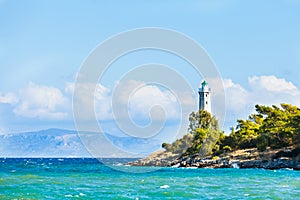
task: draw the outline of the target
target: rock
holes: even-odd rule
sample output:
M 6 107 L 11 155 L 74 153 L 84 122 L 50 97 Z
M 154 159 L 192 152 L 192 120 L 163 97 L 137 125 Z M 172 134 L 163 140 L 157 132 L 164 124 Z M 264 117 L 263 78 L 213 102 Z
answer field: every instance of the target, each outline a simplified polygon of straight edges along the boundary
M 180 167 L 186 167 L 187 164 L 186 161 L 182 161 L 181 163 L 180 161 Z
M 290 148 L 286 148 L 278 150 L 267 149 L 267 150 L 263 152 L 259 152 L 255 149 L 240 150 L 218 157 L 214 157 L 210 156 L 202 158 L 198 155 L 180 157 L 180 155 L 162 151 L 154 153 L 147 157 L 134 162 L 128 163 L 128 164 L 136 166 L 162 166 L 187 167 L 210 168 L 254 168 L 275 169 L 288 168 L 296 170 L 300 170 L 300 160 L 299 147 L 294 149 Z M 289 155 L 287 156 L 281 156 L 283 155 Z M 292 157 L 288 156 L 292 155 Z

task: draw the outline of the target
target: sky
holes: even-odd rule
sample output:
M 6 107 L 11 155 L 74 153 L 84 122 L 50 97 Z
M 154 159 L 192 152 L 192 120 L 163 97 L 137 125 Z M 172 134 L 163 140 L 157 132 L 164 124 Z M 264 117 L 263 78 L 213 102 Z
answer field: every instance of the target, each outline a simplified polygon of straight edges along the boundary
M 17 132 L 50 128 L 59 128 L 74 129 L 72 98 L 76 78 L 84 61 L 97 46 L 108 38 L 128 30 L 147 27 L 155 27 L 173 30 L 183 34 L 197 42 L 207 53 L 215 64 L 222 78 L 225 92 L 225 107 L 226 115 L 222 129 L 228 133 L 230 126 L 235 126 L 238 118 L 245 118 L 253 112 L 255 104 L 273 105 L 284 102 L 300 106 L 300 27 L 299 23 L 300 13 L 300 0 L 262 1 L 237 1 L 233 0 L 189 1 L 100 1 L 91 0 L 83 1 L 32 1 L 0 0 L 0 133 Z M 95 103 L 97 118 L 105 131 L 116 135 L 119 131 L 114 121 L 111 105 L 114 88 L 120 86 L 123 91 L 135 91 L 129 102 L 124 102 L 121 97 L 116 99 L 118 105 L 127 105 L 130 117 L 140 126 L 144 126 L 151 122 L 161 124 L 160 122 L 166 120 L 166 131 L 170 134 L 179 127 L 179 123 L 183 120 L 185 130 L 189 111 L 197 110 L 197 89 L 204 78 L 195 73 L 191 66 L 180 58 L 169 53 L 158 51 L 147 50 L 140 52 L 134 52 L 119 59 L 106 71 L 95 92 Z M 194 90 L 194 93 L 186 94 L 180 91 L 175 95 L 165 87 L 142 83 L 138 80 L 128 80 L 120 85 L 120 79 L 135 67 L 145 63 L 160 63 L 169 66 L 183 76 Z M 180 118 L 177 95 L 184 96 L 184 101 L 179 104 L 188 106 L 189 110 L 184 113 L 185 119 Z M 158 110 L 153 111 L 150 120 L 149 113 L 155 104 L 164 107 L 165 116 Z M 217 89 L 211 83 L 212 93 L 217 93 Z M 161 119 L 163 115 L 167 119 Z

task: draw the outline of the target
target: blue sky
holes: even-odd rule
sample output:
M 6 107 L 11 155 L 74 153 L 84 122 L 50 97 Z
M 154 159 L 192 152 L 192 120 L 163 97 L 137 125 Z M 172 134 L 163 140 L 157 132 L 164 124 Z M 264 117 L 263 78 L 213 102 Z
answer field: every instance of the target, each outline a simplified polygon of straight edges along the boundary
M 228 130 L 229 126 L 234 125 L 235 120 L 240 117 L 245 118 L 252 111 L 253 105 L 257 103 L 270 104 L 285 102 L 300 105 L 300 78 L 300 28 L 299 24 L 300 12 L 300 1 L 294 0 L 270 1 L 236 1 L 232 0 L 218 1 L 94 1 L 16 1 L 0 0 L 0 132 L 21 131 L 52 127 L 73 128 L 72 111 L 69 106 L 72 100 L 72 85 L 83 61 L 98 44 L 111 36 L 127 30 L 146 27 L 158 27 L 176 30 L 194 39 L 208 52 L 223 77 L 226 96 L 226 110 L 227 114 L 224 129 Z M 191 70 L 185 70 L 185 64 L 177 58 L 162 53 L 146 52 L 135 59 L 133 55 L 116 64 L 114 69 L 105 77 L 101 94 L 109 97 L 112 86 L 118 81 L 118 77 L 128 69 L 120 66 L 129 66 L 153 61 L 169 64 L 189 79 L 190 84 L 197 90 L 201 77 L 195 76 Z M 104 119 L 108 130 L 115 130 L 109 125 L 109 117 Z M 101 102 L 101 111 L 106 112 L 110 109 L 105 109 L 106 102 Z M 162 99 L 169 95 L 161 91 Z M 145 88 L 155 92 L 158 88 Z M 30 94 L 37 96 L 34 100 Z

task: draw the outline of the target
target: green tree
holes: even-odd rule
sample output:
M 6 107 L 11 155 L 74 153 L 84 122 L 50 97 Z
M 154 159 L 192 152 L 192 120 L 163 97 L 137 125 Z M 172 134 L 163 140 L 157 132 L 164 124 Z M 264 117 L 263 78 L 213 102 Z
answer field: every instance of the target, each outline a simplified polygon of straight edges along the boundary
M 195 134 L 196 129 L 200 128 L 204 129 L 208 129 L 219 130 L 218 123 L 217 119 L 208 112 L 203 110 L 201 110 L 197 112 L 192 112 L 189 116 L 189 126 L 188 130 L 191 134 Z
M 188 133 L 181 138 L 176 140 L 171 144 L 167 143 L 163 143 L 162 146 L 166 151 L 178 154 L 183 154 L 192 144 L 192 143 L 194 136 L 192 134 Z
M 278 148 L 288 146 L 297 143 L 297 139 L 299 134 L 299 123 L 298 118 L 300 115 L 300 109 L 295 106 L 288 104 L 281 104 L 281 108 L 274 105 L 272 107 L 256 105 L 256 111 L 261 114 L 264 118 L 262 125 L 259 131 L 260 135 L 260 142 L 262 137 L 267 138 L 268 140 L 268 145 L 272 148 Z M 263 140 L 266 142 L 266 139 Z
M 228 137 L 227 135 L 221 145 L 221 149 L 228 146 L 234 149 L 240 149 L 256 147 L 261 150 L 265 149 L 269 146 L 272 148 L 277 148 L 289 146 L 300 142 L 300 109 L 295 106 L 288 104 L 283 103 L 280 107 L 274 106 L 276 105 L 271 106 L 257 105 L 255 107 L 257 113 L 250 115 L 247 120 L 237 120 L 238 125 L 236 131 L 232 128 L 232 132 Z
M 171 144 L 163 143 L 162 147 L 169 151 L 173 153 L 178 153 L 184 155 L 200 154 L 200 155 L 204 156 L 213 152 L 219 149 L 220 144 L 220 140 L 219 140 L 221 133 L 218 128 L 218 121 L 214 116 L 212 117 L 210 113 L 206 111 L 199 111 L 197 112 L 192 112 L 189 116 L 189 124 L 188 133 L 181 138 L 177 140 Z
M 219 150 L 220 142 L 220 137 L 222 134 L 219 130 L 218 123 L 217 119 L 208 112 L 203 110 L 200 111 L 191 113 L 189 118 L 189 122 L 190 122 L 188 131 L 194 136 L 191 147 L 187 149 L 187 150 L 184 155 L 187 155 L 198 154 L 201 156 L 205 156 L 212 153 L 213 152 Z

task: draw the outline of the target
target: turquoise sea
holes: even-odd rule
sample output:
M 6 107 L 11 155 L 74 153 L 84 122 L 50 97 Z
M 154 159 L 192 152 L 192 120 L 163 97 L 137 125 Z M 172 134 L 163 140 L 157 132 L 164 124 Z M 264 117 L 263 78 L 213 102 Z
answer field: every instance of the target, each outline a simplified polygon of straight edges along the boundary
M 279 170 L 245 169 L 198 169 L 176 168 L 161 168 L 145 167 L 155 171 L 144 173 L 128 173 L 116 170 L 99 163 L 96 159 L 78 159 L 71 158 L 57 159 L 17 158 L 19 159 L 7 158 L 0 158 L 0 199 L 113 199 L 291 199 L 293 200 L 300 199 L 300 171 L 294 171 L 285 169 Z M 119 164 L 124 163 L 131 160 L 125 159 L 107 159 L 106 162 L 122 170 L 129 168 L 133 171 L 140 171 L 141 167 L 130 167 Z

